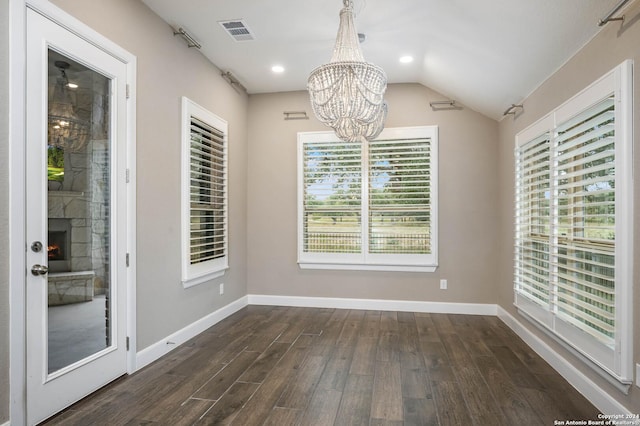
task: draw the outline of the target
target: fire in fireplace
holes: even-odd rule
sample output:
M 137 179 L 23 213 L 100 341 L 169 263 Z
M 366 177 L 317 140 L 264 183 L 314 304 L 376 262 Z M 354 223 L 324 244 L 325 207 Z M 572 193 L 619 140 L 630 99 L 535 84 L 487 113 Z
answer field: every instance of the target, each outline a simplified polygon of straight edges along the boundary
M 48 224 L 48 241 L 47 245 L 48 267 L 51 272 L 67 272 L 71 270 L 71 258 L 70 254 L 71 246 L 71 227 L 69 219 L 49 219 Z
M 47 249 L 48 256 L 48 260 L 51 261 L 66 260 L 65 256 L 66 248 L 66 232 L 55 231 L 53 232 L 49 232 L 49 239 Z

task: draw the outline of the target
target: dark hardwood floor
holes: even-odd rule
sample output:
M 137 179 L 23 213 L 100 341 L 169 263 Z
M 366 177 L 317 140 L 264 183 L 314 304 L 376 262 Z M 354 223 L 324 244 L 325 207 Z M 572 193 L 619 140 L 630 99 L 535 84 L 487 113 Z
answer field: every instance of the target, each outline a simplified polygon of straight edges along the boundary
M 279 425 L 553 425 L 555 420 L 578 420 L 597 419 L 597 410 L 496 317 L 329 309 L 249 306 L 236 313 L 137 373 L 120 379 L 86 398 L 48 421 L 47 425 L 190 425 L 194 424 Z

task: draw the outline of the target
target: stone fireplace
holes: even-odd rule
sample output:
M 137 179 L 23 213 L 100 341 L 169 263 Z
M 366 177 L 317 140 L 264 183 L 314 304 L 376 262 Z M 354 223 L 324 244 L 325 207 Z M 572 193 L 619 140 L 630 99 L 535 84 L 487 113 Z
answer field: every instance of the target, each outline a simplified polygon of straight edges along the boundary
M 49 238 L 48 242 L 49 278 L 49 305 L 55 305 L 93 300 L 94 294 L 104 294 L 109 281 L 109 210 L 108 206 L 109 191 L 102 183 L 108 175 L 109 166 L 107 153 L 108 141 L 90 141 L 86 147 L 86 152 L 65 153 L 65 178 L 61 189 L 48 191 Z

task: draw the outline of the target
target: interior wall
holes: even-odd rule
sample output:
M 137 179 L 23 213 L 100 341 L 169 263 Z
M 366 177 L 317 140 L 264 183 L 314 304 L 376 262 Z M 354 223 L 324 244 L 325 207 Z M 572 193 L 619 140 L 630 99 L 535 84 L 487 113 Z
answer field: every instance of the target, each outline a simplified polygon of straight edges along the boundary
M 495 303 L 496 240 L 495 235 L 498 225 L 495 213 L 498 198 L 496 161 L 497 153 L 497 122 L 469 109 L 433 112 L 428 103 L 433 100 L 442 100 L 443 96 L 419 84 L 397 84 L 388 86 L 386 97 L 390 108 L 385 127 L 439 125 L 439 267 L 435 273 L 427 273 L 320 270 L 301 270 L 297 264 L 297 175 L 296 156 L 297 132 L 330 130 L 313 117 L 307 92 L 250 95 L 249 102 L 248 211 L 248 290 L 250 294 L 475 303 Z M 307 120 L 284 120 L 283 111 L 306 111 L 311 118 Z M 448 280 L 449 290 L 439 290 L 440 278 Z
M 117 0 L 82 2 L 71 0 L 53 0 L 55 4 L 137 57 L 137 283 L 137 351 L 141 350 L 246 294 L 246 130 L 248 97 L 235 90 L 221 78 L 220 71 L 195 49 L 188 47 L 182 38 L 173 36 L 171 27 L 139 1 Z M 229 226 L 230 268 L 222 278 L 186 289 L 181 285 L 180 240 L 180 187 L 181 96 L 185 96 L 229 122 Z M 223 281 L 225 285 L 225 294 L 220 296 L 218 285 Z
M 507 117 L 500 122 L 499 172 L 500 176 L 500 200 L 498 212 L 500 219 L 498 231 L 500 249 L 497 293 L 499 305 L 519 320 L 532 332 L 565 357 L 576 367 L 627 407 L 633 413 L 640 413 L 640 389 L 633 385 L 628 397 L 619 392 L 574 357 L 519 316 L 513 306 L 514 180 L 514 153 L 515 135 L 588 86 L 597 79 L 627 59 L 634 59 L 634 102 L 633 123 L 635 131 L 634 142 L 634 198 L 635 202 L 634 223 L 634 274 L 633 285 L 635 310 L 634 315 L 634 363 L 640 362 L 640 316 L 640 252 L 640 132 L 640 51 L 639 47 L 640 33 L 640 3 L 636 2 L 625 13 L 625 23 L 615 22 L 607 24 L 587 45 L 529 96 L 524 101 L 524 113 L 515 118 Z
M 9 12 L 9 0 L 0 0 L 0 241 L 9 241 L 9 135 L 8 131 L 9 123 L 9 26 L 8 18 Z M 0 259 L 0 425 L 9 420 L 9 396 L 10 392 L 9 381 L 9 331 L 9 256 L 3 255 Z

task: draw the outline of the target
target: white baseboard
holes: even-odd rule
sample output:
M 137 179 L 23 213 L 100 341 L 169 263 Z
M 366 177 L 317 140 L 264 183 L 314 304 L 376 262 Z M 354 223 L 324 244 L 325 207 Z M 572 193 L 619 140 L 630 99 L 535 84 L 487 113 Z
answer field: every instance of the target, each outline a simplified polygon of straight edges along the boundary
M 7 422 L 1 425 L 0 426 L 10 426 L 10 422 Z
M 262 305 L 323 308 L 352 309 L 412 312 L 437 313 L 479 315 L 497 315 L 497 305 L 493 304 L 452 303 L 417 301 L 342 298 L 308 297 L 262 295 L 248 295 L 248 304 L 253 305 Z
M 136 370 L 143 368 L 161 357 L 185 342 L 203 332 L 210 327 L 216 324 L 244 307 L 248 305 L 248 297 L 245 296 L 213 312 L 176 332 L 136 353 Z
M 565 358 L 557 352 L 541 339 L 524 326 L 519 320 L 498 305 L 497 316 L 521 338 L 540 356 L 546 361 L 561 375 L 604 414 L 632 414 L 628 409 L 574 366 Z

